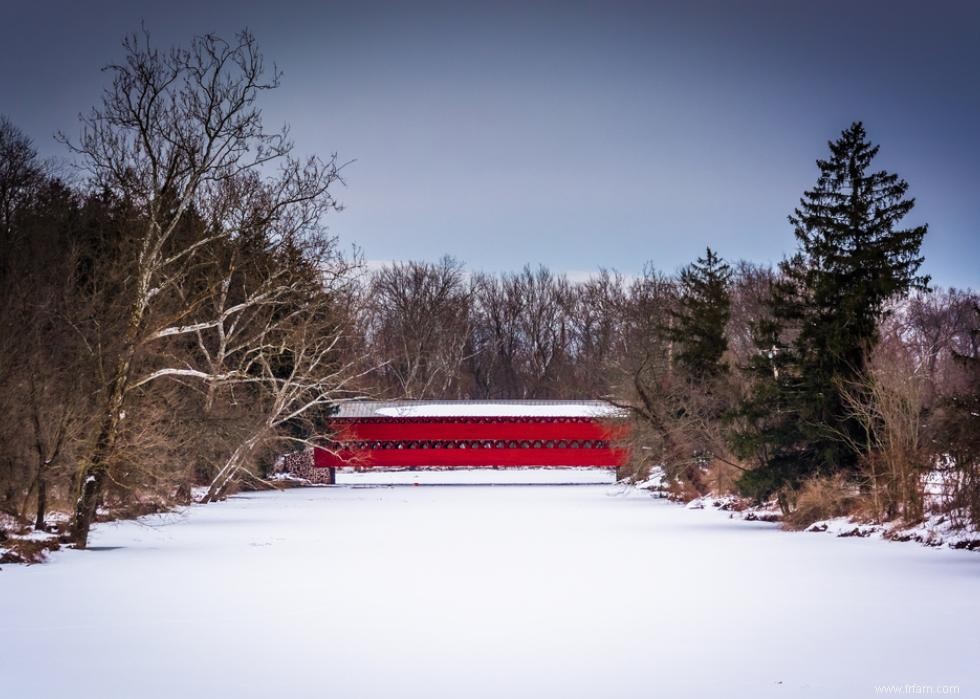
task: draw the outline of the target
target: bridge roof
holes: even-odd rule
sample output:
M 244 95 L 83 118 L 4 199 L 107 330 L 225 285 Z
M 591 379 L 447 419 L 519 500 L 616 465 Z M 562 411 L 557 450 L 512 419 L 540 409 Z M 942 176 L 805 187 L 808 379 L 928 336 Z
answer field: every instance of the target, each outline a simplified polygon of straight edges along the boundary
M 401 400 L 389 401 L 367 400 L 350 400 L 341 402 L 336 417 L 344 418 L 395 417 L 417 418 L 422 417 L 589 417 L 602 418 L 620 416 L 624 411 L 607 402 L 599 400 Z

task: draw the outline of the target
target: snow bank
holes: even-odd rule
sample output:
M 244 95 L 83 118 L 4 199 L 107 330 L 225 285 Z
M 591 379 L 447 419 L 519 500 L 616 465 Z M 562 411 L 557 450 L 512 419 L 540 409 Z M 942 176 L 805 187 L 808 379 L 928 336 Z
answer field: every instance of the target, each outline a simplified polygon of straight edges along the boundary
M 943 515 L 932 515 L 920 523 L 908 526 L 899 521 L 880 524 L 860 522 L 849 517 L 841 517 L 815 522 L 806 528 L 806 532 L 828 533 L 841 537 L 883 538 L 894 541 L 910 541 L 933 547 L 948 546 L 952 548 L 974 550 L 980 549 L 980 533 L 966 528 L 954 527 L 948 517 Z
M 841 538 L 853 537 L 881 539 L 900 542 L 915 542 L 932 547 L 946 546 L 957 549 L 980 550 L 980 533 L 970 528 L 956 527 L 947 515 L 931 515 L 922 522 L 910 526 L 899 520 L 881 523 L 862 522 L 855 518 L 846 516 L 817 521 L 808 526 L 804 531 L 812 533 L 828 533 Z M 736 516 L 749 521 L 780 522 L 783 516 L 774 502 L 764 506 L 746 507 L 746 501 L 733 495 L 715 496 L 709 495 L 691 500 L 685 504 L 686 509 L 709 509 L 734 512 Z

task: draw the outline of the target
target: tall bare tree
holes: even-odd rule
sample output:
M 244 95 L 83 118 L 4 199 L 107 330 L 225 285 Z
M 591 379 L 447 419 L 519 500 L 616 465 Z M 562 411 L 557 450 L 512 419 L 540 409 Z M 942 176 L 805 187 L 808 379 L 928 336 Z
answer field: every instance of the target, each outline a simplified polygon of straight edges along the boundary
M 267 132 L 257 102 L 259 95 L 279 85 L 279 71 L 267 72 L 253 35 L 242 31 L 231 43 L 209 34 L 195 38 L 189 47 L 161 51 L 153 46 L 145 30 L 124 40 L 125 62 L 107 67 L 114 77 L 99 106 L 84 118 L 81 138 L 66 142 L 79 157 L 93 187 L 105 188 L 130 202 L 136 224 L 125 265 L 127 276 L 122 295 L 126 321 L 117 355 L 109 372 L 94 445 L 80 467 L 80 491 L 73 519 L 73 540 L 83 548 L 114 456 L 128 395 L 147 378 L 138 376 L 140 354 L 152 343 L 218 325 L 220 318 L 195 316 L 197 299 L 181 298 L 181 285 L 208 245 L 246 232 L 242 228 L 278 217 L 313 222 L 335 203 L 327 188 L 340 178 L 336 161 L 311 158 L 301 161 L 291 157 L 292 147 L 287 131 Z M 179 323 L 162 325 L 157 311 L 162 309 L 169 318 L 176 307 Z M 181 229 L 182 225 L 193 212 L 207 225 Z M 245 198 L 255 208 L 247 213 L 238 203 Z M 226 309 L 226 318 L 241 309 Z
M 373 274 L 367 286 L 364 307 L 364 323 L 371 349 L 380 365 L 378 381 L 387 393 L 406 398 L 462 397 L 466 389 L 460 372 L 470 344 L 472 292 L 459 262 L 450 257 L 445 257 L 435 263 L 417 262 L 397 263 L 383 267 Z

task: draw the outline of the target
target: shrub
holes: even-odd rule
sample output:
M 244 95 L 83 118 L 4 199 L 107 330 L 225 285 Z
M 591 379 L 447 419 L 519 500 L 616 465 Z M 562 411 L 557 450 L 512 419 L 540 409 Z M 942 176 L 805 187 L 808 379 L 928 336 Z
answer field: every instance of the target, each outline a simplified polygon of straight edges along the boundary
M 808 480 L 794 493 L 790 500 L 795 500 L 795 506 L 784 518 L 787 527 L 793 529 L 804 529 L 814 522 L 850 514 L 859 502 L 858 493 L 854 485 L 839 474 L 831 477 L 815 477 Z

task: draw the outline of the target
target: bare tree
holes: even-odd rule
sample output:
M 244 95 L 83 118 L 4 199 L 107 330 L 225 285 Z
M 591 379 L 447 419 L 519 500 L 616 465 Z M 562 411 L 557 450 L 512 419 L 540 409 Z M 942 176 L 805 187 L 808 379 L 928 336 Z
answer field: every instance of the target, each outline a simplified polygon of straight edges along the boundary
M 630 409 L 636 418 L 631 452 L 634 460 L 633 470 L 641 474 L 652 465 L 663 465 L 672 461 L 681 450 L 676 432 L 669 418 L 669 408 L 665 399 L 670 382 L 671 370 L 671 346 L 665 330 L 670 322 L 670 309 L 677 298 L 674 281 L 648 266 L 642 279 L 637 280 L 631 285 L 623 322 L 623 352 L 613 366 L 614 376 L 613 400 L 617 404 Z
M 473 349 L 468 362 L 468 370 L 474 381 L 478 395 L 483 398 L 522 397 L 526 394 L 519 373 L 520 358 L 522 347 L 519 327 L 525 304 L 524 299 L 510 294 L 501 280 L 491 275 L 481 274 L 474 277 L 474 324 L 472 342 Z
M 291 157 L 292 145 L 285 130 L 273 134 L 265 130 L 256 101 L 261 93 L 277 87 L 280 75 L 275 69 L 268 77 L 254 38 L 247 32 L 240 33 L 232 43 L 211 35 L 194 38 L 189 49 L 157 50 L 145 31 L 125 39 L 126 63 L 108 66 L 114 78 L 100 105 L 84 118 L 81 139 L 67 142 L 91 177 L 92 185 L 114 191 L 131 203 L 138 226 L 125 267 L 128 277 L 124 287 L 125 325 L 115 361 L 109 371 L 97 431 L 91 451 L 80 467 L 80 494 L 72 521 L 75 546 L 84 547 L 117 444 L 127 396 L 148 377 L 136 377 L 138 359 L 149 344 L 216 326 L 222 319 L 195 317 L 197 299 L 178 302 L 182 282 L 197 263 L 199 253 L 210 244 L 244 233 L 242 225 L 255 225 L 278 216 L 315 221 L 322 212 L 336 205 L 327 188 L 340 178 L 336 162 L 312 158 L 301 162 Z M 171 310 L 179 307 L 180 323 L 162 326 L 157 321 L 157 309 Z M 180 228 L 193 212 L 208 224 L 188 231 Z M 257 208 L 243 217 L 243 198 Z M 242 309 L 226 309 L 232 316 Z
M 526 266 L 520 273 L 499 276 L 479 275 L 475 281 L 476 289 L 473 349 L 470 367 L 479 391 L 486 397 L 545 398 L 560 396 L 563 388 L 562 378 L 570 374 L 574 337 L 571 319 L 575 303 L 571 285 L 564 277 L 555 275 L 543 267 L 535 271 Z
M 44 169 L 31 140 L 4 115 L 0 115 L 0 239 L 5 245 L 9 243 L 9 238 L 15 213 L 25 205 L 32 193 L 45 179 Z
M 570 319 L 573 336 L 573 371 L 569 380 L 574 390 L 585 396 L 607 396 L 610 391 L 611 372 L 614 366 L 621 363 L 628 346 L 624 333 L 625 314 L 629 304 L 629 292 L 624 279 L 620 274 L 601 269 L 598 274 L 572 288 L 574 306 Z
M 758 350 L 755 344 L 755 328 L 769 313 L 769 303 L 776 274 L 771 267 L 759 265 L 744 261 L 735 262 L 731 296 L 730 318 L 727 327 L 728 346 L 735 367 L 747 367 L 751 358 Z
M 312 303 L 305 308 L 292 314 L 288 323 L 278 324 L 277 331 L 263 333 L 263 342 L 254 344 L 242 357 L 238 374 L 247 378 L 227 384 L 230 391 L 245 391 L 261 403 L 256 423 L 228 457 L 213 479 L 202 503 L 220 498 L 254 452 L 265 444 L 284 442 L 322 447 L 330 436 L 325 418 L 334 403 L 357 393 L 356 381 L 364 375 L 356 363 L 342 360 L 339 346 L 343 339 L 342 330 L 323 305 Z
M 29 140 L 7 120 L 0 117 L 0 206 L 3 250 L 0 277 L 0 405 L 0 457 L 10 470 L 0 478 L 5 484 L 6 509 L 26 519 L 31 504 L 35 505 L 30 518 L 38 529 L 44 527 L 48 505 L 74 453 L 91 401 L 91 357 L 84 337 L 72 331 L 72 325 L 89 311 L 90 295 L 78 287 L 77 226 L 86 220 L 75 195 L 40 164 Z
M 977 299 L 976 293 L 948 289 L 921 292 L 895 302 L 893 314 L 886 319 L 883 333 L 897 335 L 899 340 L 908 347 L 924 373 L 926 383 L 924 400 L 929 407 L 942 397 L 955 390 L 959 372 L 955 357 L 960 356 L 974 356 L 979 349 L 973 336 L 974 310 Z
M 861 380 L 842 387 L 842 395 L 852 416 L 861 422 L 868 442 L 853 445 L 859 453 L 865 455 L 864 465 L 867 470 L 873 504 L 879 517 L 888 520 L 901 514 L 908 522 L 918 521 L 923 515 L 923 479 L 929 467 L 928 451 L 925 444 L 923 412 L 927 373 L 897 336 L 893 335 L 882 339 L 872 356 L 869 366 Z
M 465 392 L 461 370 L 470 346 L 472 293 L 460 263 L 448 256 L 435 263 L 415 262 L 397 263 L 383 267 L 372 275 L 367 287 L 364 312 L 367 340 L 379 366 L 378 379 L 384 391 L 405 398 L 461 397 Z

